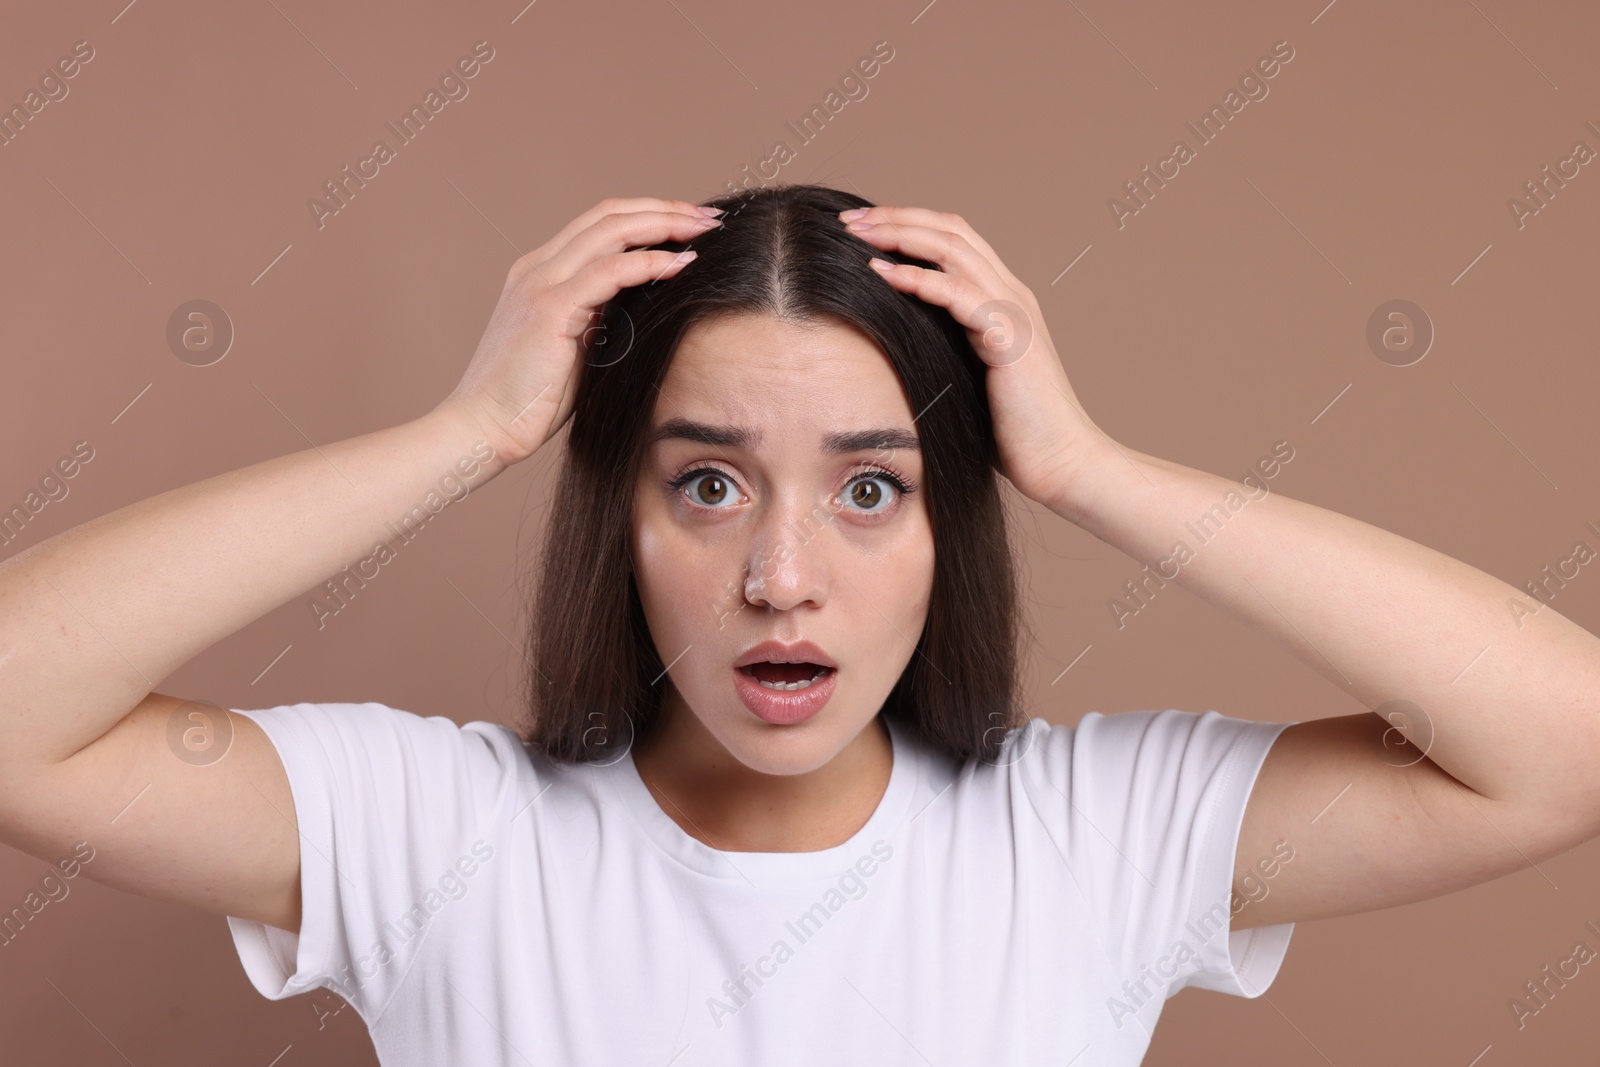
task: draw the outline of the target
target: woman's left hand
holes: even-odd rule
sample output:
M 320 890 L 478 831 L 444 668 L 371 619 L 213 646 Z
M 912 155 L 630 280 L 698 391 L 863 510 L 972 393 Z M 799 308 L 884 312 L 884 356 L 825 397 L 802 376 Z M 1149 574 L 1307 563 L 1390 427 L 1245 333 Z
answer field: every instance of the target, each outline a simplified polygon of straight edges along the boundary
M 974 352 L 987 364 L 986 387 L 1002 473 L 1026 496 L 1048 507 L 1072 507 L 1091 471 L 1114 457 L 1114 444 L 1088 417 L 1077 400 L 1045 325 L 1035 296 L 1001 262 L 992 249 L 960 216 L 925 209 L 879 205 L 840 213 L 851 232 L 877 248 L 937 264 L 939 271 L 898 262 L 880 273 L 895 288 L 948 310 L 967 330 Z

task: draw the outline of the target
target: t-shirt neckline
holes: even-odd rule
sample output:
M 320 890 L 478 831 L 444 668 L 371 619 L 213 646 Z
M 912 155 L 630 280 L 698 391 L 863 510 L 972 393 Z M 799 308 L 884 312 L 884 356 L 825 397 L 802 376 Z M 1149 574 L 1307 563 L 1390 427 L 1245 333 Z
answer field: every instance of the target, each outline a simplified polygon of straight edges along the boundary
M 789 880 L 836 877 L 881 839 L 886 839 L 901 823 L 914 793 L 916 771 L 913 739 L 893 719 L 885 718 L 892 749 L 891 771 L 885 791 L 867 822 L 849 840 L 830 848 L 805 852 L 726 852 L 713 848 L 689 834 L 663 810 L 638 773 L 631 751 L 611 766 L 601 781 L 615 789 L 621 801 L 642 832 L 671 857 L 696 872 L 711 877 L 741 880 Z

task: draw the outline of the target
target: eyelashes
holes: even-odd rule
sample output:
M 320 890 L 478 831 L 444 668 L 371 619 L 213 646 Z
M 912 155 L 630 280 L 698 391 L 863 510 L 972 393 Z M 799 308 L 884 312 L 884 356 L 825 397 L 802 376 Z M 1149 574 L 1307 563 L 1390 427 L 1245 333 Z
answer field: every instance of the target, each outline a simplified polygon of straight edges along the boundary
M 888 483 L 894 489 L 894 497 L 887 506 L 872 508 L 843 507 L 839 510 L 855 510 L 858 514 L 875 516 L 892 512 L 901 499 L 917 492 L 918 484 L 909 478 L 885 466 L 871 465 L 865 469 L 855 472 L 846 483 L 842 495 L 848 494 L 854 486 L 879 481 Z M 725 509 L 723 505 L 703 503 L 693 498 L 693 491 L 685 492 L 688 486 L 702 478 L 712 478 L 725 482 L 732 493 L 737 493 L 738 482 L 723 470 L 707 464 L 694 464 L 676 474 L 665 482 L 668 490 L 683 497 L 689 507 L 705 512 Z

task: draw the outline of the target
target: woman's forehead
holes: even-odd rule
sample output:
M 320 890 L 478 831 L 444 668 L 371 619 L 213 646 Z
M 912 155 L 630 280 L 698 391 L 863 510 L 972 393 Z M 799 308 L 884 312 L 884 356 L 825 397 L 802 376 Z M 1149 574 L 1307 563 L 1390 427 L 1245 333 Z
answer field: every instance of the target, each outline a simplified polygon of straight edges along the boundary
M 799 324 L 769 315 L 724 316 L 692 328 L 680 343 L 665 373 L 656 406 L 655 423 L 679 416 L 699 423 L 758 427 L 773 423 L 814 429 L 817 437 L 830 430 L 858 430 L 910 423 L 911 412 L 899 378 L 880 349 L 866 335 L 853 327 L 832 323 Z
M 647 445 L 670 440 L 680 440 L 718 447 L 734 448 L 752 452 L 761 451 L 764 444 L 803 443 L 790 435 L 772 435 L 757 425 L 738 423 L 707 423 L 679 416 L 672 416 L 660 421 L 647 438 Z M 892 424 L 880 426 L 861 426 L 838 428 L 821 427 L 815 436 L 819 451 L 829 454 L 850 454 L 862 451 L 891 451 L 920 450 L 921 442 L 915 431 L 908 427 Z
M 690 375 L 712 369 L 722 372 L 744 369 L 760 372 L 790 370 L 804 375 L 824 368 L 836 372 L 857 369 L 894 375 L 886 357 L 870 337 L 852 325 L 830 320 L 792 320 L 765 313 L 725 314 L 695 323 L 681 339 L 668 368 L 669 379 L 675 369 Z

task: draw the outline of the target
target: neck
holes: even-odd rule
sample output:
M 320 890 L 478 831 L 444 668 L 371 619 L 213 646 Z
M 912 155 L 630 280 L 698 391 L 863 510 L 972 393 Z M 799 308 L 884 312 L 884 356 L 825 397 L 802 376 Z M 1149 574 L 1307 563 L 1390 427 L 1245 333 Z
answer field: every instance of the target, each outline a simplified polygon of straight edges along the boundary
M 632 750 L 635 767 L 658 804 L 686 833 L 709 846 L 726 852 L 812 852 L 842 845 L 865 825 L 886 792 L 893 761 L 893 748 L 885 725 L 875 717 L 833 758 L 815 770 L 791 775 L 768 775 L 742 764 L 711 734 L 671 688 L 653 728 Z

